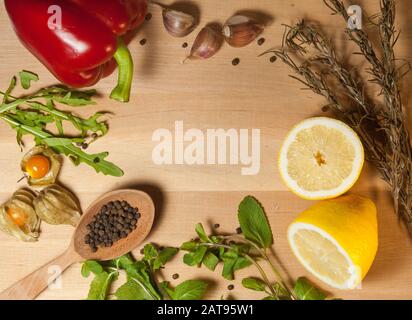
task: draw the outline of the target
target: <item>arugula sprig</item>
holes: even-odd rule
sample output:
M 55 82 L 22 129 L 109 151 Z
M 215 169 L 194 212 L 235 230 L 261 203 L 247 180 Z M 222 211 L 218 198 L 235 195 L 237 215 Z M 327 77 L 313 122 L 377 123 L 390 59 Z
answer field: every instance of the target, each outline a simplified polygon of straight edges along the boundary
M 180 250 L 188 251 L 183 258 L 184 263 L 190 266 L 203 266 L 214 271 L 219 263 L 223 263 L 222 276 L 228 280 L 233 280 L 235 271 L 254 265 L 262 278 L 252 277 L 243 279 L 242 284 L 245 288 L 266 293 L 264 300 L 322 300 L 326 298 L 326 294 L 313 286 L 304 278 L 299 278 L 296 282 L 294 288 L 289 288 L 288 283 L 283 278 L 268 252 L 273 244 L 273 234 L 262 205 L 254 197 L 248 196 L 240 203 L 238 211 L 238 218 L 243 235 L 207 235 L 202 224 L 197 224 L 195 230 L 198 238 L 181 244 Z M 271 281 L 262 265 L 262 261 L 266 263 L 272 271 L 275 281 Z
M 173 289 L 168 282 L 157 283 L 157 277 L 167 262 L 171 260 L 178 252 L 177 248 L 168 247 L 161 250 L 152 244 L 147 244 L 144 248 L 144 257 L 140 260 L 136 260 L 129 254 L 123 256 L 114 260 L 103 262 L 99 262 L 91 260 L 84 262 L 82 268 L 82 275 L 87 278 L 92 272 L 95 276 L 91 283 L 88 296 L 88 300 L 105 300 L 111 298 L 119 300 L 162 300 L 166 299 L 179 300 L 197 300 L 202 298 L 206 291 L 207 287 L 207 283 L 200 280 L 187 280 L 177 286 Z M 115 291 L 113 295 L 109 294 L 112 283 L 116 280 L 121 272 L 125 272 L 127 281 Z
M 77 91 L 61 85 L 51 86 L 40 89 L 31 94 L 16 97 L 12 95 L 17 85 L 17 77 L 13 77 L 7 90 L 0 93 L 4 97 L 0 106 L 0 118 L 10 125 L 15 130 L 18 144 L 22 147 L 23 143 L 22 139 L 26 135 L 31 135 L 37 145 L 45 145 L 62 154 L 66 155 L 76 166 L 83 163 L 106 175 L 110 175 L 118 177 L 123 175 L 123 171 L 114 164 L 105 160 L 109 153 L 88 154 L 78 146 L 92 143 L 108 133 L 108 124 L 100 119 L 106 113 L 98 112 L 86 119 L 75 115 L 71 112 L 60 110 L 55 105 L 59 103 L 74 107 L 92 105 L 96 103 L 91 99 L 96 95 L 96 90 Z M 39 80 L 38 76 L 32 72 L 23 70 L 18 75 L 22 89 L 30 89 L 32 83 Z M 66 123 L 70 124 L 78 133 L 74 135 L 67 135 L 64 128 Z M 50 128 L 54 126 L 55 132 Z

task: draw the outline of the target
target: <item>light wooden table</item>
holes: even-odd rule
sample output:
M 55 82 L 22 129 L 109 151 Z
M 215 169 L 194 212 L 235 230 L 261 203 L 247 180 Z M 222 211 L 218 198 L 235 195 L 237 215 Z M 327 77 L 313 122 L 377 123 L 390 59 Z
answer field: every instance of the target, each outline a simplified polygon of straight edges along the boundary
M 121 179 L 98 175 L 86 166 L 74 167 L 66 160 L 60 176 L 61 182 L 76 191 L 84 208 L 101 193 L 123 187 L 137 187 L 150 193 L 158 206 L 156 224 L 148 240 L 163 245 L 178 245 L 194 236 L 194 227 L 197 222 L 203 222 L 208 226 L 219 222 L 221 232 L 233 232 L 238 225 L 236 219 L 237 206 L 243 197 L 250 194 L 258 198 L 264 205 L 274 231 L 275 249 L 292 277 L 309 276 L 292 255 L 285 238 L 288 224 L 311 203 L 299 199 L 287 191 L 281 182 L 276 166 L 276 159 L 281 141 L 293 124 L 308 117 L 319 114 L 323 101 L 308 91 L 300 91 L 300 85 L 288 77 L 288 69 L 279 62 L 271 64 L 267 57 L 257 58 L 258 54 L 269 48 L 280 44 L 283 32 L 282 23 L 292 24 L 302 17 L 311 18 L 321 23 L 326 31 L 340 44 L 350 45 L 342 33 L 343 21 L 332 16 L 321 0 L 292 1 L 288 0 L 210 0 L 194 1 L 201 13 L 201 26 L 211 21 L 223 22 L 234 13 L 243 9 L 262 11 L 273 17 L 273 22 L 265 32 L 266 43 L 260 48 L 256 43 L 242 49 L 234 49 L 225 45 L 217 56 L 207 61 L 191 61 L 183 65 L 180 63 L 189 50 L 181 48 L 184 41 L 192 43 L 196 32 L 184 40 L 172 38 L 163 30 L 159 9 L 152 8 L 153 19 L 143 27 L 131 47 L 136 65 L 132 99 L 129 104 L 120 105 L 105 98 L 100 99 L 97 106 L 76 111 L 85 115 L 100 110 L 110 110 L 116 114 L 110 119 L 110 133 L 92 147 L 94 151 L 110 150 L 110 160 L 120 165 L 126 173 Z M 261 130 L 261 170 L 257 176 L 241 176 L 239 166 L 156 166 L 152 160 L 152 133 L 159 128 L 173 129 L 175 120 L 183 120 L 186 129 L 228 128 L 256 128 Z M 353 192 L 370 196 L 376 201 L 379 213 L 379 250 L 376 260 L 361 289 L 348 292 L 333 290 L 324 285 L 320 285 L 338 297 L 349 299 L 412 299 L 412 246 L 406 232 L 395 216 L 388 191 L 371 167 L 367 167 Z M 19 242 L 8 236 L 0 233 L 0 291 L 28 273 L 62 252 L 68 244 L 72 231 L 71 227 L 56 227 L 43 224 L 40 241 L 32 244 Z M 41 85 L 48 85 L 55 81 L 40 63 L 22 48 L 12 30 L 2 4 L 0 10 L 0 40 L 2 52 L 0 56 L 0 87 L 5 89 L 11 76 L 24 68 L 39 73 L 41 77 Z M 15 184 L 21 176 L 19 165 L 22 155 L 15 141 L 14 131 L 4 124 L 0 124 L 0 166 L 2 174 L 0 181 L 0 200 L 5 201 L 23 183 Z M 167 268 L 163 276 L 170 280 L 172 274 L 179 273 L 181 278 L 173 283 L 191 278 L 203 278 L 211 281 L 212 285 L 207 297 L 219 299 L 222 294 L 227 295 L 229 282 L 221 280 L 219 273 L 184 266 L 179 256 Z M 81 278 L 79 264 L 69 269 L 63 276 L 63 289 L 49 290 L 40 295 L 42 299 L 82 299 L 86 297 L 90 280 Z M 409 0 L 398 0 L 398 22 L 402 33 L 398 47 L 398 56 L 411 60 L 410 50 L 412 43 L 411 9 Z M 241 288 L 240 279 L 256 272 L 251 268 L 238 273 L 232 296 L 236 298 L 258 298 L 261 297 Z M 97 88 L 106 98 L 115 81 L 115 76 L 98 83 Z M 377 0 L 363 1 L 364 9 L 371 13 L 377 12 Z M 242 61 L 236 68 L 231 62 L 236 56 Z M 409 76 L 405 81 L 405 94 L 410 94 L 407 85 L 411 80 Z M 147 38 L 147 44 L 142 47 L 138 41 Z

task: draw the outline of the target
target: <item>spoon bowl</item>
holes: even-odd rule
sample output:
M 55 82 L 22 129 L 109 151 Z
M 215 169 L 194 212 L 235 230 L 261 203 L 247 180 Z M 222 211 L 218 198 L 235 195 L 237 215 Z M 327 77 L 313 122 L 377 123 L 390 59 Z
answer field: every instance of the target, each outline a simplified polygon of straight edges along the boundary
M 0 293 L 0 300 L 25 300 L 34 299 L 52 283 L 65 270 L 74 263 L 89 259 L 98 260 L 109 260 L 117 258 L 131 251 L 144 241 L 151 229 L 154 221 L 155 209 L 153 202 L 149 195 L 141 191 L 128 189 L 126 190 L 118 190 L 110 192 L 102 196 L 92 203 L 83 215 L 77 226 L 68 249 L 64 253 L 24 278 L 7 289 Z M 85 237 L 88 233 L 87 225 L 92 221 L 94 217 L 101 209 L 108 202 L 117 200 L 122 201 L 126 201 L 133 207 L 138 208 L 141 215 L 136 227 L 128 236 L 114 243 L 112 247 L 99 248 L 94 254 L 91 249 L 85 242 Z M 60 272 L 54 273 L 50 276 L 49 269 L 57 267 Z
M 144 241 L 151 229 L 154 221 L 155 211 L 154 205 L 152 199 L 144 192 L 137 190 L 128 189 L 126 190 L 116 190 L 103 195 L 91 204 L 82 217 L 75 231 L 72 241 L 75 250 L 83 259 L 102 260 L 109 260 L 117 258 L 131 251 Z M 141 215 L 136 228 L 126 237 L 114 243 L 112 247 L 108 247 L 98 248 L 97 252 L 92 252 L 90 247 L 84 241 L 85 237 L 88 233 L 87 225 L 92 221 L 94 217 L 101 209 L 106 204 L 115 200 L 122 201 L 127 201 L 133 208 L 138 208 Z

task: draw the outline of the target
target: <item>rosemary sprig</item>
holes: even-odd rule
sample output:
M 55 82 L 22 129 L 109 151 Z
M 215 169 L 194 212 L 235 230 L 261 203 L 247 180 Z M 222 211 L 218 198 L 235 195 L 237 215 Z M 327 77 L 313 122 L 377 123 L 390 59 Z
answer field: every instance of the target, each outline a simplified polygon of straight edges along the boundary
M 56 108 L 56 103 L 65 104 L 71 106 L 84 106 L 94 104 L 92 97 L 97 93 L 93 90 L 79 91 L 62 86 L 52 86 L 41 89 L 32 94 L 16 97 L 12 95 L 17 83 L 17 77 L 13 77 L 7 90 L 0 93 L 4 97 L 0 106 L 0 119 L 6 122 L 16 131 L 18 144 L 23 147 L 22 136 L 31 135 L 37 144 L 45 145 L 66 156 L 76 165 L 83 163 L 106 175 L 123 176 L 123 171 L 112 163 L 105 160 L 109 153 L 88 154 L 78 146 L 89 145 L 108 133 L 108 126 L 106 122 L 99 119 L 105 114 L 100 111 L 88 118 L 81 118 L 68 111 L 63 111 Z M 38 81 L 37 75 L 27 71 L 21 71 L 19 75 L 23 89 L 29 89 L 31 81 Z M 64 123 L 69 123 L 79 133 L 73 136 L 65 134 Z M 56 133 L 51 131 L 50 125 L 54 125 Z
M 381 14 L 370 21 L 379 29 L 381 56 L 377 52 L 365 30 L 347 29 L 346 32 L 351 40 L 358 46 L 360 53 L 370 65 L 367 71 L 371 78 L 369 81 L 379 86 L 383 102 L 376 101 L 365 94 L 366 86 L 358 74 L 341 63 L 331 41 L 327 38 L 315 27 L 303 21 L 292 27 L 287 26 L 281 49 L 267 51 L 273 53 L 298 75 L 292 77 L 298 80 L 315 93 L 324 96 L 328 102 L 328 106 L 336 116 L 352 127 L 360 136 L 367 152 L 368 160 L 374 164 L 380 173 L 381 177 L 391 186 L 395 209 L 398 214 L 404 221 L 412 235 L 412 176 L 411 159 L 412 151 L 401 96 L 399 83 L 402 78 L 410 69 L 409 64 L 405 63 L 398 67 L 394 49 L 399 35 L 395 27 L 395 15 L 396 9 L 394 0 L 380 0 Z M 349 18 L 342 0 L 324 0 L 325 4 L 332 9 L 333 14 L 340 14 L 347 22 Z M 299 57 L 293 56 L 291 52 L 297 53 Z

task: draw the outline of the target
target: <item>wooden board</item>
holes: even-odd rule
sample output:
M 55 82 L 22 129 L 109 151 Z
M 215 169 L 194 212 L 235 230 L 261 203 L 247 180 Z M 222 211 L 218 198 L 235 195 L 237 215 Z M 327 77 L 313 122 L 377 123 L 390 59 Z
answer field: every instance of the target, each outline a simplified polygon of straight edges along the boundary
M 100 110 L 111 110 L 109 134 L 93 146 L 91 151 L 110 150 L 110 160 L 120 165 L 125 171 L 125 176 L 120 179 L 98 175 L 86 166 L 74 167 L 66 160 L 59 181 L 76 192 L 84 209 L 101 193 L 124 187 L 136 187 L 150 193 L 158 206 L 155 227 L 147 240 L 163 245 L 178 245 L 194 236 L 194 227 L 197 222 L 202 222 L 209 226 L 219 222 L 221 232 L 232 232 L 237 228 L 236 215 L 237 206 L 243 197 L 250 194 L 256 196 L 264 205 L 274 231 L 275 249 L 290 277 L 309 276 L 292 255 L 285 240 L 287 225 L 303 210 L 311 204 L 289 193 L 281 181 L 275 165 L 280 144 L 286 133 L 296 122 L 311 116 L 321 114 L 322 100 L 307 91 L 300 91 L 300 85 L 288 77 L 288 69 L 280 63 L 269 63 L 268 57 L 258 58 L 258 54 L 269 48 L 280 45 L 284 29 L 282 23 L 291 24 L 304 17 L 321 23 L 325 31 L 335 39 L 340 47 L 349 52 L 354 50 L 341 32 L 345 21 L 332 16 L 321 0 L 292 1 L 288 0 L 214 0 L 202 1 L 192 1 L 201 14 L 201 25 L 211 22 L 222 23 L 235 12 L 246 10 L 262 12 L 274 19 L 265 32 L 266 43 L 260 47 L 255 43 L 243 49 L 234 49 L 225 45 L 215 57 L 207 61 L 193 61 L 181 64 L 189 49 L 181 48 L 184 41 L 192 43 L 196 33 L 183 40 L 170 37 L 164 30 L 158 8 L 152 8 L 153 19 L 144 26 L 131 46 L 136 72 L 131 103 L 123 106 L 106 98 L 115 81 L 115 75 L 100 82 L 96 88 L 103 94 L 97 106 L 75 111 L 84 115 Z M 152 141 L 152 133 L 161 127 L 174 131 L 174 121 L 183 120 L 185 129 L 196 128 L 203 130 L 210 128 L 261 129 L 261 170 L 257 176 L 241 176 L 241 166 L 194 166 L 182 165 L 156 166 L 152 160 L 152 151 L 156 143 Z M 375 262 L 361 289 L 350 291 L 337 291 L 321 285 L 337 297 L 348 299 L 412 299 L 410 270 L 412 266 L 412 245 L 405 230 L 398 222 L 393 211 L 389 192 L 371 167 L 367 167 L 353 191 L 373 198 L 379 209 L 379 251 Z M 0 233 L 0 291 L 62 252 L 68 244 L 73 229 L 69 227 L 56 227 L 43 224 L 40 242 L 31 244 L 22 243 Z M 0 40 L 2 52 L 0 56 L 0 87 L 5 88 L 12 76 L 23 68 L 40 74 L 42 86 L 56 82 L 40 63 L 22 48 L 13 32 L 2 4 L 0 8 Z M 0 126 L 0 165 L 2 176 L 0 180 L 0 200 L 5 201 L 23 182 L 16 184 L 20 177 L 19 164 L 22 155 L 15 141 L 14 132 L 3 122 Z M 256 273 L 252 268 L 238 273 L 235 294 L 227 290 L 228 282 L 221 279 L 217 273 L 184 266 L 180 256 L 170 264 L 164 273 L 164 278 L 170 280 L 173 273 L 180 273 L 179 281 L 190 278 L 209 279 L 213 284 L 207 298 L 219 299 L 223 295 L 231 294 L 234 298 L 259 298 L 261 297 L 241 288 L 240 281 L 244 276 Z M 48 290 L 41 295 L 41 299 L 83 299 L 87 294 L 89 280 L 81 277 L 79 264 L 69 269 L 63 276 L 61 289 Z M 398 23 L 402 32 L 398 47 L 398 56 L 412 61 L 410 50 L 412 44 L 411 9 L 409 0 L 398 0 Z M 373 14 L 378 10 L 377 1 L 361 1 L 365 11 Z M 405 103 L 409 102 L 408 77 L 405 82 Z M 232 66 L 231 61 L 238 56 L 241 62 L 237 67 Z M 139 46 L 139 39 L 147 38 L 146 46 Z M 139 257 L 139 247 L 135 252 Z

